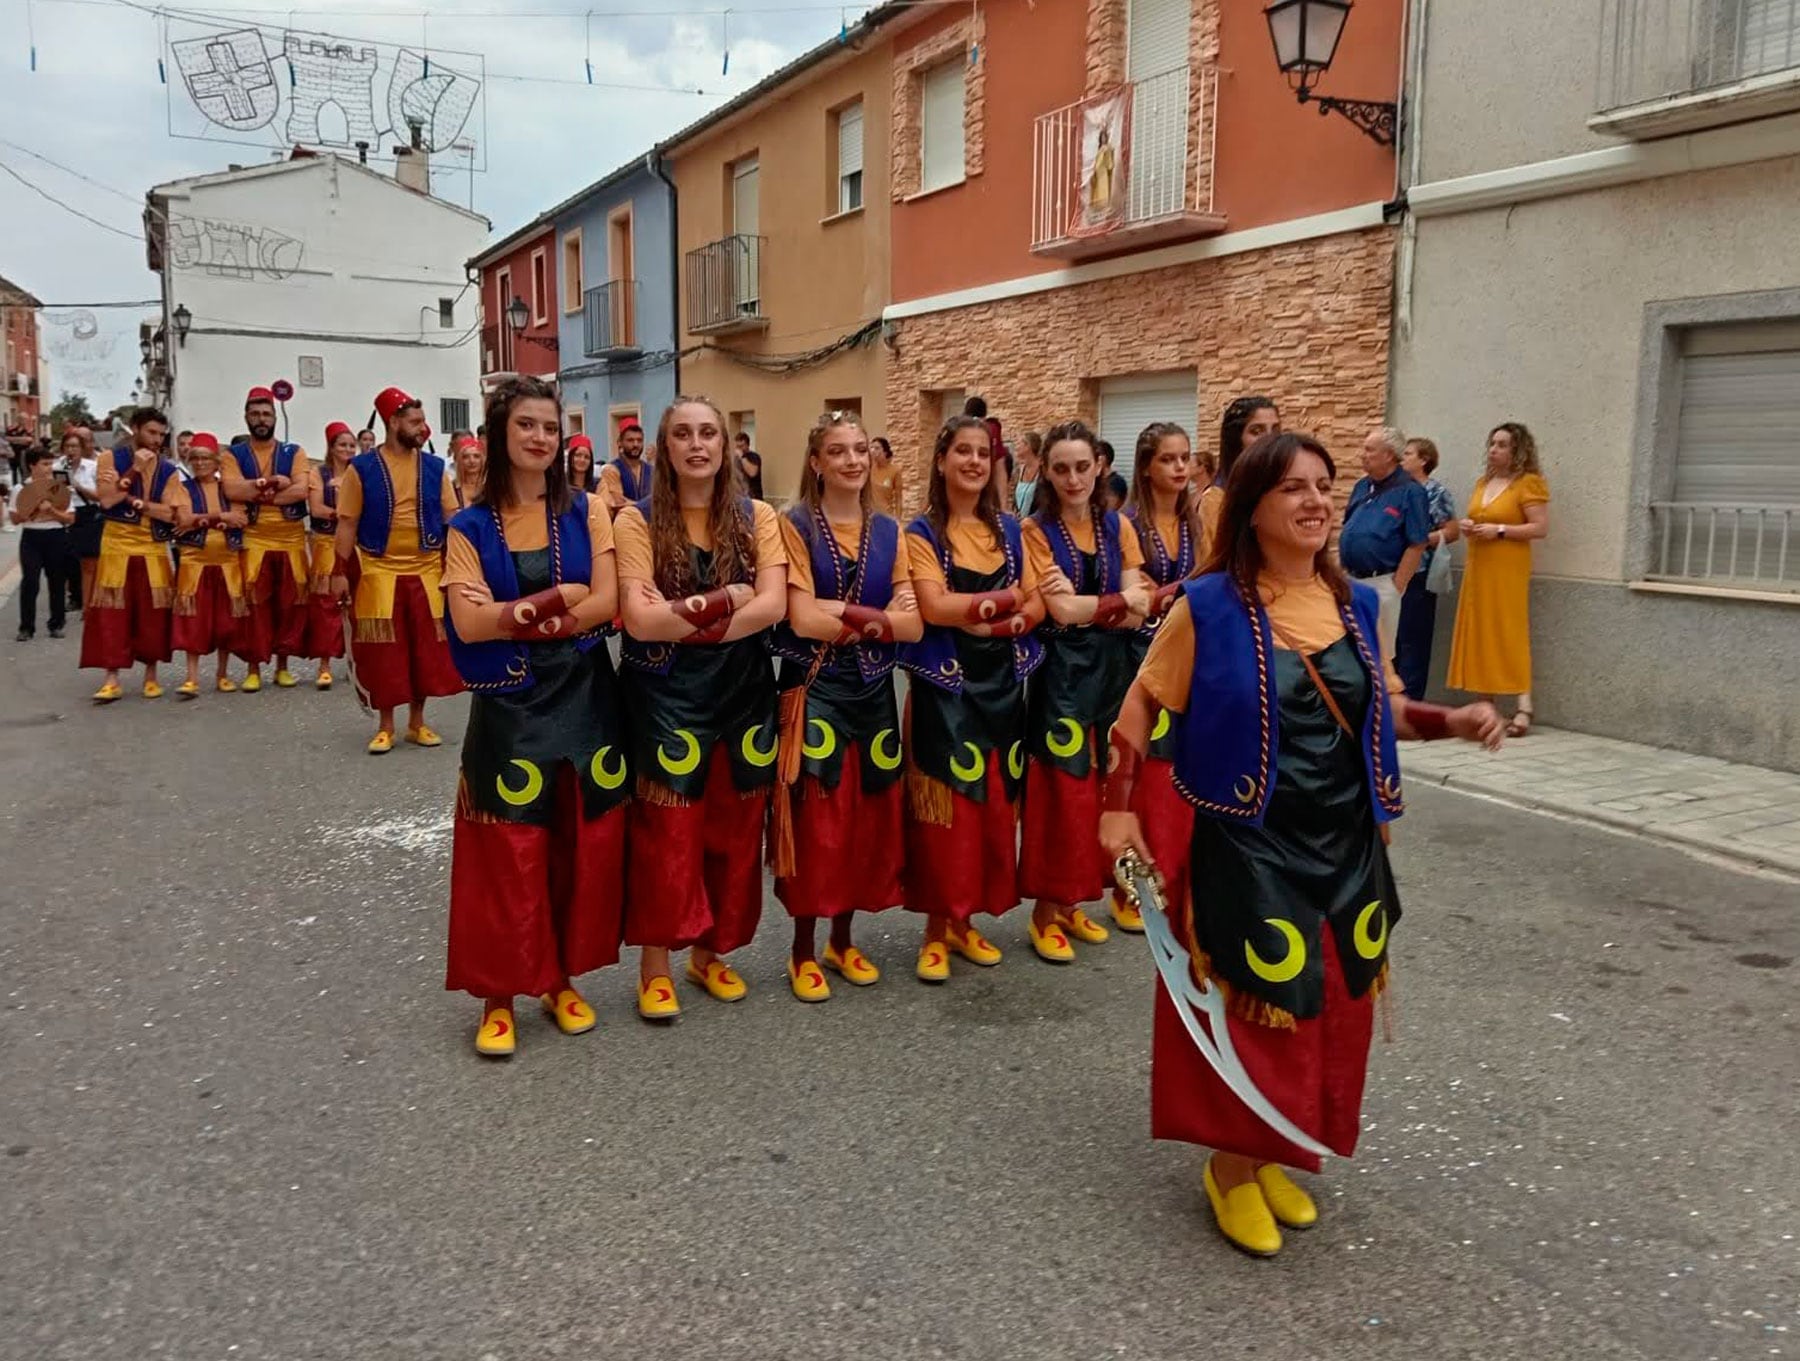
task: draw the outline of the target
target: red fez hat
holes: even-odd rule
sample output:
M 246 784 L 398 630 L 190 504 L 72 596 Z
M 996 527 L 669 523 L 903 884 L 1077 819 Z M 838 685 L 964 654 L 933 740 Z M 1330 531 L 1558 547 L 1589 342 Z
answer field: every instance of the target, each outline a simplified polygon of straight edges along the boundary
M 209 432 L 202 431 L 192 434 L 190 442 L 190 451 L 197 450 L 205 451 L 217 456 L 220 450 L 219 442 L 216 436 Z
M 567 446 L 570 450 L 577 448 L 586 449 L 590 454 L 594 451 L 591 438 L 584 433 L 577 433 L 568 439 Z
M 276 403 L 273 391 L 268 386 L 257 386 L 250 389 L 245 400 L 245 406 L 258 402 Z
M 418 400 L 397 387 L 389 387 L 378 393 L 374 400 L 374 408 L 385 422 L 391 422 L 398 412 L 408 407 L 422 405 Z
M 341 435 L 353 435 L 354 433 L 348 424 L 340 421 L 329 423 L 325 430 L 325 442 L 328 447 Z
M 642 428 L 638 420 L 634 418 L 628 418 L 621 422 L 618 428 L 619 435 L 623 435 L 626 432 L 632 430 L 638 430 L 641 434 Z

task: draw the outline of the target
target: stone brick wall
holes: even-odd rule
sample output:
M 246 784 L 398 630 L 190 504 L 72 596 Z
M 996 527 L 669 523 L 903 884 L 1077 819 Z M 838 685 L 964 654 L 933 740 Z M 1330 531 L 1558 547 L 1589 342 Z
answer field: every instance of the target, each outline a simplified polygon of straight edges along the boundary
M 1359 474 L 1360 441 L 1385 412 L 1395 229 L 1382 227 L 934 313 L 901 321 L 887 371 L 888 436 L 905 470 L 912 509 L 922 502 L 929 451 L 937 426 L 937 390 L 963 388 L 984 394 L 1009 433 L 1040 429 L 1066 417 L 1097 418 L 1100 380 L 1134 373 L 1197 369 L 1199 404 L 1195 447 L 1211 450 L 1223 405 L 1244 392 L 1266 391 L 1280 403 L 1286 428 L 1316 433 L 1332 451 L 1345 486 Z
M 890 155 L 892 200 L 898 202 L 919 192 L 921 180 L 921 81 L 924 73 L 959 54 L 965 63 L 972 47 L 977 51 L 977 60 L 966 68 L 965 79 L 965 177 L 972 178 L 985 171 L 985 21 L 978 9 L 973 18 L 966 18 L 894 55 Z

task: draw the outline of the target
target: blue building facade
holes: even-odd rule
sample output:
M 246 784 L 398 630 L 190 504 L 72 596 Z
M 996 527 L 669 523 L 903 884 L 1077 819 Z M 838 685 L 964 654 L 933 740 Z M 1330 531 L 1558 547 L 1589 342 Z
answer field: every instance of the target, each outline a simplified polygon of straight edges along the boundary
M 651 431 L 678 389 L 677 296 L 673 188 L 655 172 L 653 159 L 639 158 L 544 214 L 554 224 L 560 289 L 559 370 L 567 427 L 587 432 L 603 460 L 616 453 L 618 426 L 629 417 Z

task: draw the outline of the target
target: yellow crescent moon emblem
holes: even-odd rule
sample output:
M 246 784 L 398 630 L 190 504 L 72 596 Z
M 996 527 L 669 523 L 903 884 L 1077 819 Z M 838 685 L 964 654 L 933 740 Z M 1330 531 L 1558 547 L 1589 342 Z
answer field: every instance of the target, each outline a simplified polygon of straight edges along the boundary
M 807 758 L 815 760 L 824 760 L 829 758 L 837 749 L 837 735 L 833 727 L 822 719 L 814 718 L 808 720 L 807 728 L 808 736 L 802 743 L 802 754 Z M 812 740 L 810 735 L 816 728 L 822 735 L 816 745 Z
M 511 789 L 506 783 L 503 774 L 496 775 L 495 782 L 496 792 L 503 801 L 514 807 L 525 807 L 536 801 L 543 790 L 544 778 L 540 769 L 531 761 L 514 758 L 509 763 L 525 772 L 525 781 L 520 790 Z
M 1159 713 L 1149 739 L 1153 742 L 1162 740 L 1170 731 L 1172 722 L 1169 710 L 1163 708 Z
M 1009 749 L 1007 760 L 1007 766 L 1009 773 L 1014 780 L 1024 779 L 1025 770 L 1025 761 L 1022 741 L 1015 741 Z
M 972 743 L 966 742 L 962 744 L 972 755 L 972 761 L 965 765 L 953 757 L 949 763 L 950 772 L 960 781 L 967 783 L 976 783 L 983 779 L 986 769 L 986 760 L 984 754 Z
M 670 775 L 679 777 L 691 774 L 699 767 L 702 754 L 698 740 L 692 732 L 686 729 L 676 729 L 675 736 L 684 744 L 684 754 L 678 758 L 671 758 L 660 743 L 657 748 L 657 762 Z
M 1248 805 L 1255 801 L 1258 788 L 1256 781 L 1248 774 L 1239 778 L 1233 786 L 1233 792 L 1238 801 L 1243 804 Z
M 1285 939 L 1287 951 L 1283 959 L 1273 965 L 1262 959 L 1250 941 L 1246 941 L 1244 947 L 1247 965 L 1257 976 L 1271 983 L 1285 983 L 1300 975 L 1306 961 L 1305 941 L 1300 932 L 1291 922 L 1277 918 L 1265 918 L 1264 922 L 1278 931 Z
M 763 729 L 759 726 L 746 729 L 740 741 L 740 752 L 744 760 L 753 767 L 764 768 L 774 763 L 778 752 L 778 742 L 773 732 L 769 736 L 769 742 L 767 750 L 757 747 L 757 736 Z
M 1380 957 L 1388 937 L 1388 921 L 1379 898 L 1366 905 L 1359 913 L 1353 928 L 1353 944 L 1358 954 L 1366 960 L 1372 961 Z M 1369 928 L 1372 921 L 1378 917 L 1380 924 L 1379 934 L 1371 936 Z
M 898 768 L 903 760 L 897 732 L 892 728 L 885 728 L 876 734 L 870 745 L 870 756 L 873 763 L 879 770 L 890 771 Z M 891 755 L 884 754 L 883 741 L 892 738 L 895 746 Z
M 615 749 L 609 745 L 599 749 L 591 759 L 589 770 L 594 783 L 603 790 L 615 790 L 623 784 L 626 774 L 626 761 L 622 752 L 618 754 L 616 769 L 609 769 L 605 760 Z
M 1046 747 L 1053 756 L 1066 759 L 1078 754 L 1083 744 L 1085 735 L 1078 721 L 1068 718 L 1060 718 L 1053 723 L 1050 734 L 1046 738 Z M 1069 737 L 1061 740 L 1055 735 L 1058 730 L 1064 728 L 1068 729 Z

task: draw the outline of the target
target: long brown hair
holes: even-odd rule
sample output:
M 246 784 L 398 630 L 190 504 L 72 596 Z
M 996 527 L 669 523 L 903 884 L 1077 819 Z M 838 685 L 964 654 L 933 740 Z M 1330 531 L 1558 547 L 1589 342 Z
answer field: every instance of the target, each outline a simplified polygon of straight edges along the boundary
M 1205 573 L 1228 573 L 1250 600 L 1257 600 L 1257 581 L 1265 560 L 1252 520 L 1260 501 L 1285 478 L 1299 453 L 1308 452 L 1319 457 L 1335 480 L 1336 466 L 1325 446 L 1310 435 L 1286 432 L 1262 436 L 1235 461 L 1225 486 L 1224 501 Z M 1350 582 L 1333 557 L 1329 543 L 1320 548 L 1314 559 L 1314 572 L 1330 587 L 1341 606 L 1351 604 Z
M 1103 529 L 1105 515 L 1104 492 L 1105 467 L 1099 456 L 1099 439 L 1095 432 L 1083 422 L 1075 420 L 1058 423 L 1046 433 L 1043 440 L 1039 477 L 1034 491 L 1031 508 L 1033 518 L 1045 522 L 1053 522 L 1063 517 L 1064 509 L 1061 495 L 1049 475 L 1048 462 L 1055 447 L 1062 442 L 1086 443 L 1094 457 L 1097 476 L 1090 490 L 1087 509 L 1092 524 L 1096 554 L 1101 551 L 1105 541 Z
M 808 432 L 806 450 L 802 463 L 797 500 L 815 512 L 821 508 L 823 495 L 823 475 L 812 468 L 811 459 L 822 452 L 826 437 L 834 429 L 848 427 L 864 430 L 860 418 L 855 412 L 840 410 L 821 414 Z M 866 477 L 859 493 L 859 507 L 862 519 L 867 520 L 871 507 L 871 477 Z M 871 440 L 871 473 L 873 466 L 873 440 Z
M 1488 437 L 1490 443 L 1495 432 L 1506 431 L 1512 437 L 1513 451 L 1509 475 L 1540 474 L 1538 451 L 1535 439 L 1527 427 L 1521 423 L 1508 421 L 1500 424 L 1490 430 Z M 1480 481 L 1484 483 L 1489 475 L 1484 467 Z
M 1197 457 L 1187 430 L 1174 422 L 1153 422 L 1139 433 L 1135 446 L 1133 479 L 1126 505 L 1128 509 L 1138 510 L 1153 520 L 1155 499 L 1150 470 L 1163 440 L 1177 435 L 1190 441 L 1190 457 Z M 1178 520 L 1192 518 L 1197 498 L 1192 494 L 1191 480 L 1177 492 L 1175 511 Z
M 504 380 L 490 397 L 485 410 L 484 429 L 488 431 L 491 444 L 484 471 L 481 500 L 501 511 L 522 504 L 513 484 L 514 472 L 509 449 L 511 411 L 519 402 L 527 400 L 548 400 L 556 406 L 559 428 L 563 409 L 555 387 L 545 380 L 528 376 L 516 376 Z M 571 494 L 560 449 L 544 472 L 546 506 L 553 515 L 561 515 L 571 507 Z
M 975 513 L 990 528 L 995 548 L 1003 549 L 1005 541 L 1002 525 L 1003 510 L 997 482 L 997 454 L 993 447 L 986 421 L 977 417 L 964 415 L 945 421 L 935 441 L 927 489 L 925 517 L 941 547 L 948 551 L 947 534 L 949 511 L 947 483 L 942 470 L 942 461 L 954 442 L 957 434 L 964 429 L 980 429 L 990 440 L 990 477 L 981 491 Z
M 1265 395 L 1251 394 L 1234 399 L 1225 407 L 1221 420 L 1220 438 L 1215 475 L 1221 484 L 1227 480 L 1234 464 L 1240 455 L 1243 432 L 1257 410 L 1266 409 L 1276 411 L 1279 419 L 1279 409 L 1276 403 Z
M 657 587 L 667 598 L 689 595 L 699 586 L 689 556 L 689 543 L 681 512 L 677 474 L 668 447 L 668 433 L 675 410 L 687 405 L 702 405 L 714 414 L 722 444 L 720 466 L 714 478 L 708 512 L 713 548 L 713 585 L 721 585 L 754 580 L 756 570 L 753 523 L 740 504 L 734 461 L 728 445 L 724 412 L 711 398 L 679 394 L 663 413 L 656 430 L 654 452 L 662 466 L 652 480 L 650 530 Z

